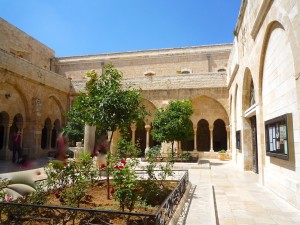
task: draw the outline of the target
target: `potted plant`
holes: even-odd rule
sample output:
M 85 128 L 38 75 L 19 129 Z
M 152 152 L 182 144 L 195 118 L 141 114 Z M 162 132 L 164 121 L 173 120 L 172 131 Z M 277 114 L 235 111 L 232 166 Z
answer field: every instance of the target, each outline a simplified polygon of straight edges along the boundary
M 222 149 L 223 150 L 218 151 L 218 158 L 221 160 L 226 160 L 227 154 L 226 150 Z

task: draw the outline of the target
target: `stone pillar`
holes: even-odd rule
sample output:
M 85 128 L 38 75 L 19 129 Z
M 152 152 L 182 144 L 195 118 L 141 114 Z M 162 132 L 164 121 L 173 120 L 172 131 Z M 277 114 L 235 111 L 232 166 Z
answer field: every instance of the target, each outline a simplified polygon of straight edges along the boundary
M 10 132 L 10 127 L 12 126 L 13 122 L 14 121 L 9 121 L 6 125 L 5 123 L 4 130 L 4 134 L 5 138 L 4 143 L 4 148 L 7 152 L 9 150 Z
M 227 152 L 230 153 L 231 152 L 230 143 L 230 126 L 226 126 L 227 138 Z
M 135 145 L 135 137 L 137 126 L 136 128 L 136 123 L 132 123 L 131 125 L 132 139 L 133 140 L 131 140 L 133 145 Z
M 95 134 L 96 128 L 95 126 L 85 125 L 84 142 L 84 152 L 92 152 L 94 151 L 95 139 Z
M 214 126 L 212 125 L 213 126 L 209 126 L 210 134 L 210 152 L 214 152 L 213 147 L 213 132 Z
M 146 153 L 149 149 L 150 134 L 150 132 L 151 126 L 147 124 L 146 126 L 145 124 L 146 134 L 146 144 L 145 155 Z
M 194 133 L 194 150 L 192 151 L 197 152 L 197 127 L 193 127 Z
M 33 115 L 32 122 L 33 126 L 32 130 L 33 138 L 32 144 L 33 143 L 32 155 L 29 158 L 36 159 L 40 149 L 41 149 L 41 142 L 42 128 L 44 125 L 42 121 L 41 123 L 41 119 L 42 113 L 41 114 L 42 108 L 42 104 L 41 99 L 37 97 L 33 97 L 32 100 L 32 105 Z
M 10 127 L 12 126 L 13 122 L 14 121 L 7 121 L 7 122 L 3 124 L 4 128 L 4 133 L 3 144 L 3 148 L 1 152 L 1 158 L 7 160 L 9 160 L 12 156 L 12 151 L 10 151 L 9 147 L 10 131 Z

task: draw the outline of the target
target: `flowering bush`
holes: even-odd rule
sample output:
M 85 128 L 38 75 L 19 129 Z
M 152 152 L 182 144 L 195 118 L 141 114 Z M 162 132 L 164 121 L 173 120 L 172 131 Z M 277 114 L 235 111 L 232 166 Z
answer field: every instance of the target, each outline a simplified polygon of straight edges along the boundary
M 86 193 L 88 187 L 96 177 L 98 173 L 92 159 L 88 153 L 83 153 L 79 155 L 78 160 L 70 160 L 66 162 L 54 161 L 50 162 L 45 168 L 45 171 L 47 175 L 47 190 L 54 192 L 55 196 L 64 204 L 71 206 L 75 206 L 79 207 L 80 202 L 83 197 L 85 197 Z
M 137 161 L 132 159 L 128 161 L 124 158 L 117 162 L 116 163 L 113 167 L 115 169 L 112 171 L 113 181 L 114 179 L 113 188 L 110 193 L 114 195 L 115 199 L 119 201 L 120 207 L 124 212 L 125 208 L 127 208 L 131 212 L 134 208 L 135 203 L 137 199 L 136 190 L 138 188 L 137 175 L 135 169 L 138 163 Z
M 7 192 L 6 193 L 5 189 L 8 185 L 9 183 L 8 179 L 4 178 L 5 179 L 1 178 L 0 179 L 0 201 L 2 201 L 6 200 Z

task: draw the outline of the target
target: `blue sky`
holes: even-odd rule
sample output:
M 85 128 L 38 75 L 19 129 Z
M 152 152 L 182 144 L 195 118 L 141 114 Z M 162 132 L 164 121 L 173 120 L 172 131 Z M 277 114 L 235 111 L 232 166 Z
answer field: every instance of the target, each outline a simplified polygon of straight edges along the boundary
M 182 47 L 228 43 L 233 43 L 233 31 L 235 27 L 241 2 L 241 0 L 0 0 L 1 17 L 41 42 L 55 51 L 57 56 L 65 56 L 86 55 L 106 53 Z

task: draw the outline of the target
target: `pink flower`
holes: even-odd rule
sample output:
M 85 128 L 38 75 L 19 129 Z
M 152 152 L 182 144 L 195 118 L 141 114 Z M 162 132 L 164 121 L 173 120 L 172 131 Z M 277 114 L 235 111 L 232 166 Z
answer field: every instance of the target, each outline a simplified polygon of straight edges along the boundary
M 127 162 L 126 163 L 126 158 L 122 158 L 121 163 L 125 165 Z
M 8 195 L 5 196 L 5 201 L 8 202 L 12 201 L 12 196 Z
M 161 185 L 158 187 L 162 190 L 164 187 L 165 186 Z

